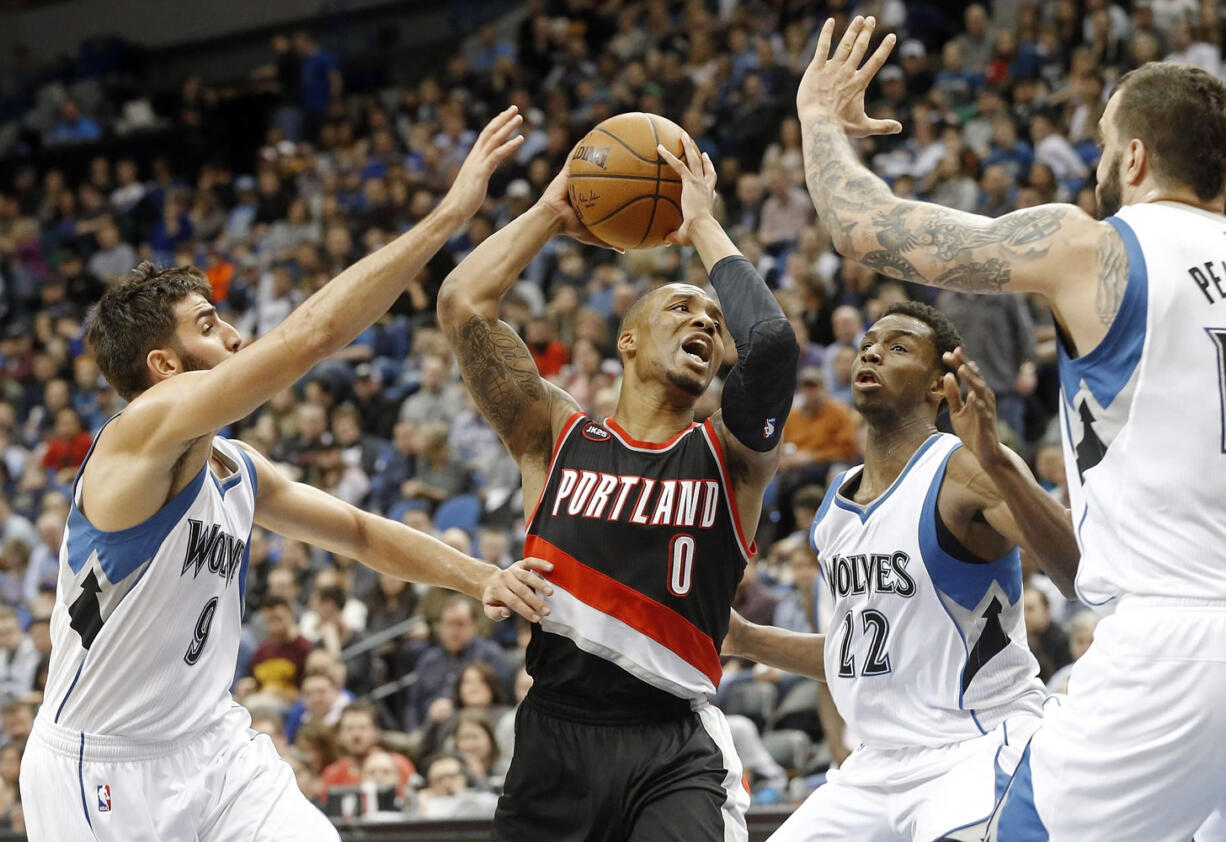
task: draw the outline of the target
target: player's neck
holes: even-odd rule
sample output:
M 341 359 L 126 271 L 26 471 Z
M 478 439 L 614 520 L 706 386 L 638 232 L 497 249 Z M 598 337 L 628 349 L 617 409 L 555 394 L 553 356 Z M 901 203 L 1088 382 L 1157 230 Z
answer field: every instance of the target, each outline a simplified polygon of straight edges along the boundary
M 868 421 L 868 433 L 866 438 L 864 468 L 860 488 L 863 495 L 874 497 L 885 492 L 898 477 L 918 448 L 937 430 L 931 419 L 914 415 L 888 420 Z
M 628 377 L 623 384 L 613 418 L 629 435 L 638 440 L 652 442 L 666 441 L 694 422 L 694 398 L 687 396 L 682 400 L 675 394 L 679 390 L 662 388 L 656 385 L 633 381 Z
M 1221 215 L 1223 208 L 1223 204 L 1226 200 L 1226 196 L 1219 195 L 1208 200 L 1201 199 L 1190 187 L 1164 185 L 1151 182 L 1141 185 L 1140 195 L 1125 204 L 1167 202 L 1182 204 Z

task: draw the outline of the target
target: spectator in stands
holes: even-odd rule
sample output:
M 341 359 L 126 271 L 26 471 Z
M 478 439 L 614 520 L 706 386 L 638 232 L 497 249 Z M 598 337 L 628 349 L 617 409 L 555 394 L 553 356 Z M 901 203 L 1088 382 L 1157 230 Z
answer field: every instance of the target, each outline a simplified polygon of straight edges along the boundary
M 451 424 L 463 409 L 463 394 L 456 384 L 450 381 L 450 363 L 445 358 L 429 353 L 422 361 L 420 389 L 405 400 L 400 410 L 400 419 L 412 421 L 419 425 L 434 421 Z
M 467 665 L 461 673 L 454 694 L 449 698 L 440 698 L 431 703 L 427 713 L 428 721 L 423 731 L 419 746 L 419 754 L 428 756 L 443 748 L 445 743 L 454 736 L 460 721 L 461 715 L 470 712 L 483 716 L 491 726 L 498 721 L 506 710 L 505 697 L 498 675 L 488 663 L 474 662 Z
M 493 787 L 496 778 L 501 778 L 505 773 L 508 765 L 506 760 L 501 757 L 491 724 L 485 712 L 478 710 L 466 710 L 460 712 L 454 738 L 455 749 L 463 759 L 472 785 L 479 788 Z
M 448 426 L 440 421 L 423 424 L 417 433 L 416 440 L 417 473 L 415 477 L 402 484 L 400 490 L 405 499 L 425 501 L 432 510 L 441 502 L 461 494 L 468 493 L 473 487 L 473 477 L 469 468 L 457 454 L 453 453 L 449 442 L 450 432 Z
M 826 347 L 823 356 L 826 369 L 824 373 L 826 383 L 838 382 L 834 370 L 835 359 L 840 348 L 850 348 L 854 354 L 859 352 L 859 344 L 864 332 L 864 323 L 862 314 L 853 306 L 843 305 L 834 310 L 831 319 L 831 323 L 835 341 Z
M 17 612 L 8 605 L 0 604 L 0 702 L 24 698 L 33 689 L 36 669 L 42 659 L 31 637 L 22 632 Z
M 825 387 L 825 376 L 820 368 L 812 366 L 802 369 L 798 377 L 799 399 L 790 411 L 784 428 L 778 478 L 778 504 L 783 517 L 780 526 L 784 535 L 793 529 L 790 513 L 784 510 L 790 506 L 792 494 L 800 487 L 814 482 L 824 485 L 832 466 L 853 462 L 857 454 L 853 416 L 849 406 L 830 397 Z
M 358 415 L 360 429 L 369 435 L 381 440 L 392 439 L 398 410 L 395 402 L 386 395 L 383 386 L 383 379 L 378 368 L 370 363 L 362 363 L 355 367 L 352 387 L 354 396 L 353 405 Z
M 302 683 L 302 698 L 289 708 L 285 721 L 284 732 L 286 740 L 293 741 L 300 726 L 312 722 L 320 722 L 330 727 L 335 727 L 339 723 L 342 710 L 352 701 L 352 695 L 338 687 L 332 675 L 325 671 L 308 671 Z
M 290 604 L 283 596 L 270 595 L 260 608 L 268 634 L 258 647 L 251 661 L 251 675 L 256 679 L 260 690 L 278 695 L 288 702 L 296 698 L 302 682 L 306 660 L 313 644 L 300 634 L 298 623 Z
M 383 735 L 378 725 L 375 708 L 368 702 L 359 701 L 350 704 L 342 711 L 337 734 L 342 755 L 323 770 L 321 777 L 322 787 L 321 800 L 326 800 L 328 788 L 355 785 L 361 782 L 362 766 L 369 754 L 377 748 Z M 402 754 L 389 752 L 399 772 L 397 794 L 403 798 L 415 770 L 410 760 Z
M 1040 666 L 1040 679 L 1047 683 L 1060 668 L 1070 663 L 1072 659 L 1068 636 L 1060 626 L 1052 621 L 1049 598 L 1041 589 L 1028 585 L 1024 590 L 1024 612 L 1029 644 Z
M 33 724 L 35 712 L 35 706 L 32 702 L 18 699 L 5 702 L 0 708 L 0 735 L 3 739 L 2 744 L 14 743 L 23 744 L 29 737 Z
M 82 113 L 76 101 L 68 97 L 60 104 L 58 117 L 44 138 L 47 144 L 73 144 L 96 140 L 101 136 L 101 129 L 95 121 Z
M 438 643 L 422 653 L 416 664 L 417 680 L 410 689 L 409 701 L 404 717 L 407 730 L 417 730 L 426 723 L 429 706 L 434 700 L 452 695 L 465 666 L 474 661 L 485 662 L 493 668 L 503 686 L 509 685 L 511 674 L 510 667 L 502 650 L 492 641 L 477 636 L 477 610 L 473 601 L 465 597 L 452 597 L 445 604 L 435 631 Z
M 426 786 L 418 793 L 413 815 L 425 819 L 492 818 L 497 804 L 497 796 L 490 792 L 477 791 L 470 787 L 462 758 L 452 754 L 442 754 L 428 760 L 426 767 Z

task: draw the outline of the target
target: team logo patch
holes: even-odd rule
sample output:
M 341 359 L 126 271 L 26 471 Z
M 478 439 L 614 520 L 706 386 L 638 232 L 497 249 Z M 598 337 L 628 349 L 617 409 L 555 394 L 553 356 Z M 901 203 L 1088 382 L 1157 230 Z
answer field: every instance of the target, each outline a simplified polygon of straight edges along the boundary
M 774 433 L 776 428 L 775 421 L 776 419 L 772 417 L 765 420 L 763 430 L 763 438 L 769 439 Z
M 97 785 L 98 808 L 99 812 L 111 812 L 111 797 L 109 785 Z
M 598 424 L 594 423 L 588 423 L 582 430 L 582 435 L 586 438 L 593 441 L 601 442 L 609 440 L 611 436 L 610 432 Z

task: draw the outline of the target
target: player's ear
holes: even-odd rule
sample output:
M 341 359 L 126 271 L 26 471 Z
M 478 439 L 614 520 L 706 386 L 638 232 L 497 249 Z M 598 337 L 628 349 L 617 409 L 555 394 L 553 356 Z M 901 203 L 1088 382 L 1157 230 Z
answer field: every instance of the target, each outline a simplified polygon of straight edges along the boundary
M 147 365 L 155 383 L 167 378 L 181 370 L 181 363 L 177 355 L 173 350 L 165 348 L 155 348 L 149 352 L 146 358 Z
M 631 328 L 622 331 L 619 335 L 617 341 L 617 349 L 620 355 L 624 357 L 628 357 L 633 356 L 637 345 L 636 329 Z
M 1151 157 L 1143 141 L 1134 137 L 1130 142 L 1124 156 L 1125 162 L 1125 172 L 1123 178 L 1124 182 L 1130 185 L 1138 185 L 1152 167 Z

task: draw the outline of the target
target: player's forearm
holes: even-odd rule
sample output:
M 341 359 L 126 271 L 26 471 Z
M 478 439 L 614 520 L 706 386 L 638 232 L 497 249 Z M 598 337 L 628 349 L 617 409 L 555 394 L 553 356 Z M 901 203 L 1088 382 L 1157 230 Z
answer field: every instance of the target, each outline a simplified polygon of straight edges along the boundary
M 708 216 L 692 221 L 690 231 L 690 240 L 708 273 L 721 260 L 726 257 L 741 254 L 722 227 L 713 217 Z
M 734 619 L 722 649 L 722 655 L 743 658 L 788 672 L 825 681 L 824 664 L 824 635 L 795 632 L 771 626 L 764 626 L 740 619 Z
M 495 566 L 472 558 L 431 536 L 394 521 L 363 512 L 360 524 L 362 535 L 358 560 L 377 571 L 410 582 L 446 588 L 481 600 L 486 579 L 498 571 Z
M 890 277 L 956 290 L 985 293 L 1042 288 L 1047 267 L 1044 261 L 1066 222 L 1078 212 L 1071 206 L 1048 205 L 1017 211 L 995 220 L 925 202 L 905 201 L 894 196 L 887 184 L 861 162 L 835 118 L 825 116 L 810 120 L 801 133 L 807 187 L 819 216 L 838 252 Z
M 1003 445 L 999 445 L 1001 452 L 1000 458 L 981 461 L 985 471 L 992 480 L 1022 531 L 1023 546 L 1034 555 L 1039 565 L 1066 597 L 1076 598 L 1074 585 L 1080 554 L 1072 522 L 1067 510 L 1041 488 L 1021 465 L 1004 453 Z
M 379 318 L 405 290 L 409 282 L 438 251 L 464 220 L 462 215 L 445 200 L 416 226 L 387 245 L 347 268 L 295 310 L 267 338 L 284 342 L 291 359 L 287 364 L 305 371 L 313 364 L 339 351 Z
M 466 316 L 475 313 L 489 320 L 497 319 L 501 300 L 519 278 L 523 270 L 551 238 L 561 232 L 562 224 L 558 217 L 544 205 L 538 204 L 481 243 L 448 276 L 439 293 L 438 314 L 442 325 L 464 321 Z

